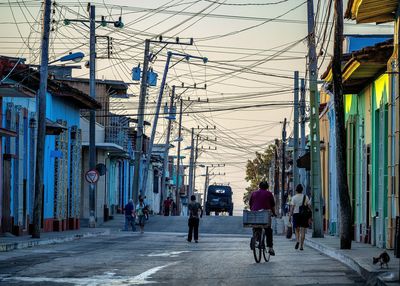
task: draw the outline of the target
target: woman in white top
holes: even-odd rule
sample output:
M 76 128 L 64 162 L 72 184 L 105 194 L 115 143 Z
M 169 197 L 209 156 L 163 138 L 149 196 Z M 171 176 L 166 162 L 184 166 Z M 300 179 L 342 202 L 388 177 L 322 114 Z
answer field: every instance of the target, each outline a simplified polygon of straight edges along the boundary
M 302 194 L 303 188 L 301 184 L 296 186 L 296 194 L 292 197 L 291 202 L 290 214 L 289 219 L 292 223 L 295 230 L 296 238 L 296 242 L 295 249 L 298 249 L 300 243 L 300 250 L 303 250 L 305 235 L 305 229 L 309 226 L 308 219 L 304 218 L 300 215 L 299 210 L 300 206 L 303 205 L 304 200 L 304 205 L 310 207 L 310 201 L 307 196 Z

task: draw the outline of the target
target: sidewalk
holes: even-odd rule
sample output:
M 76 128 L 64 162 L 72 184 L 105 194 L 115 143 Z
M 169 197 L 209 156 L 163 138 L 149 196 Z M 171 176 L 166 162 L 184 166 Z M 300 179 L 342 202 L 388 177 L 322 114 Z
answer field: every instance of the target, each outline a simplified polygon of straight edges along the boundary
M 390 257 L 389 268 L 380 269 L 380 264 L 373 265 L 372 258 L 378 256 L 384 250 L 368 244 L 359 243 L 352 241 L 352 250 L 340 250 L 340 241 L 338 237 L 331 236 L 327 235 L 323 238 L 312 238 L 310 234 L 307 234 L 305 244 L 337 260 L 346 265 L 361 275 L 368 283 L 368 285 L 400 285 L 398 277 L 399 277 L 399 259 L 394 257 L 394 252 L 390 250 L 386 250 Z
M 59 232 L 49 232 L 41 233 L 41 237 L 38 239 L 34 239 L 29 235 L 20 236 L 20 237 L 9 234 L 0 237 L 0 252 L 12 251 L 12 250 L 32 247 L 40 245 L 44 245 L 60 243 L 71 241 L 83 238 L 92 237 L 110 234 L 110 228 L 82 228 L 78 230 L 74 230 Z

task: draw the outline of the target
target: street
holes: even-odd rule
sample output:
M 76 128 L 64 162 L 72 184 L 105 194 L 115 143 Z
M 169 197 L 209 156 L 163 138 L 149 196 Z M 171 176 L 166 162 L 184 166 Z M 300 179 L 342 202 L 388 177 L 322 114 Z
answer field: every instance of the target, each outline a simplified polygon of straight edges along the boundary
M 123 224 L 123 217 L 119 216 L 104 226 L 111 228 L 111 235 L 88 238 L 66 243 L 31 248 L 2 253 L 0 257 L 0 285 L 140 285 L 144 284 L 185 285 L 333 285 L 365 285 L 364 281 L 359 275 L 342 264 L 308 247 L 302 252 L 294 250 L 294 242 L 282 236 L 274 236 L 276 256 L 271 258 L 270 262 L 256 264 L 249 246 L 250 230 L 241 228 L 242 217 L 214 216 L 201 219 L 199 244 L 187 243 L 185 234 L 187 218 L 151 216 L 144 234 L 120 231 Z

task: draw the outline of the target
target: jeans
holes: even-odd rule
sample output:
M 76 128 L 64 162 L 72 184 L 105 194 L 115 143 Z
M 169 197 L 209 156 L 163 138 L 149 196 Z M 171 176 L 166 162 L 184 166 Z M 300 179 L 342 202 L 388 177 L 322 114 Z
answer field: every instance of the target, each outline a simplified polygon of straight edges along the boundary
M 264 228 L 266 235 L 267 247 L 273 248 L 273 234 L 272 229 L 271 227 L 268 227 Z M 260 234 L 261 236 L 261 228 L 253 228 L 253 231 L 254 237 L 257 237 L 257 239 Z
M 129 225 L 131 225 L 132 229 L 132 231 L 135 231 L 136 230 L 135 225 L 135 218 L 130 215 L 129 216 L 125 216 L 125 226 L 124 230 L 127 231 L 128 231 Z
M 188 237 L 188 241 L 191 241 L 192 239 L 192 235 L 194 230 L 194 240 L 197 241 L 198 239 L 198 234 L 199 222 L 199 218 L 191 217 L 193 218 L 189 218 L 188 223 L 189 228 Z

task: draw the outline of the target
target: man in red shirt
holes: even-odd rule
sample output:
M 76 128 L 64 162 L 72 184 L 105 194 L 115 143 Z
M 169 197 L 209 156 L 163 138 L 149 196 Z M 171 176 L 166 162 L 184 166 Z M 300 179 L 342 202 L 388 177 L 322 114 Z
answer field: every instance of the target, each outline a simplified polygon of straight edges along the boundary
M 275 217 L 275 200 L 273 194 L 268 190 L 269 186 L 267 182 L 260 182 L 259 186 L 259 190 L 252 193 L 249 202 L 250 207 L 251 211 L 270 210 Z M 271 226 L 265 227 L 267 242 L 267 246 L 269 250 L 270 255 L 274 256 L 275 254 L 273 247 L 273 234 Z M 252 241 L 251 246 L 253 249 L 254 245 L 254 241 Z M 260 229 L 253 229 L 254 233 Z

